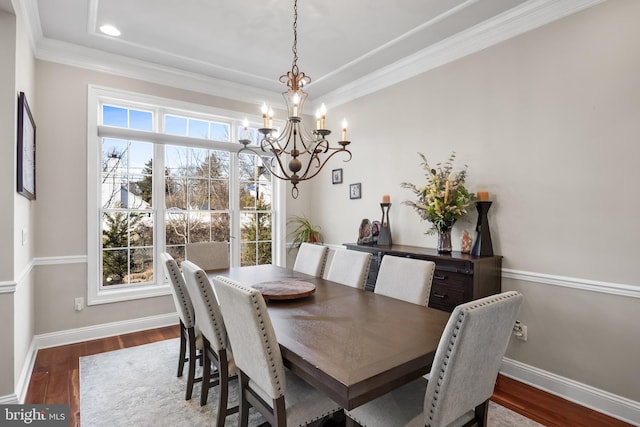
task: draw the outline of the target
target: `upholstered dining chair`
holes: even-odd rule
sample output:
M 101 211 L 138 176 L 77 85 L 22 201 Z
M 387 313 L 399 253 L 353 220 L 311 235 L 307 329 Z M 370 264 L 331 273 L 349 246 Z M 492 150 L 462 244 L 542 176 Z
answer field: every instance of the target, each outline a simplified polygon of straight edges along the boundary
M 213 281 L 227 327 L 230 340 L 236 360 L 240 385 L 240 427 L 247 427 L 249 406 L 253 406 L 273 427 L 296 426 L 303 426 L 331 415 L 340 410 L 338 405 L 284 367 L 280 350 L 264 298 L 258 290 L 245 287 L 239 283 L 219 275 Z
M 364 289 L 368 275 L 372 257 L 372 253 L 350 250 L 335 250 L 325 279 L 336 282 L 356 288 Z
M 428 382 L 421 378 L 346 413 L 349 419 L 347 425 L 359 425 L 368 427 L 419 426 L 468 426 L 476 424 L 481 427 L 486 426 L 488 403 L 494 389 L 495 383 L 523 297 L 519 292 L 506 292 L 459 305 L 452 312 L 436 351 Z
M 189 293 L 192 300 L 196 316 L 202 335 L 204 360 L 202 380 L 201 406 L 206 405 L 209 388 L 219 385 L 219 398 L 217 416 L 217 427 L 224 427 L 226 416 L 238 412 L 238 407 L 228 408 L 228 401 L 229 379 L 237 375 L 233 355 L 228 346 L 227 335 L 224 322 L 216 296 L 206 273 L 197 265 L 189 261 L 183 261 L 181 265 Z M 217 371 L 212 382 L 211 365 L 215 365 Z
M 435 263 L 431 261 L 386 255 L 382 259 L 375 285 L 374 292 L 378 294 L 384 295 L 416 304 L 427 306 L 428 304 L 432 281 L 435 268 Z
M 325 263 L 328 247 L 321 245 L 309 243 L 302 243 L 299 248 L 293 268 L 293 270 L 313 276 L 320 277 L 322 273 Z
M 229 245 L 227 242 L 197 242 L 195 243 L 187 243 L 185 249 L 186 259 L 192 262 L 204 270 L 215 270 L 228 268 L 230 264 Z
M 202 342 L 199 330 L 196 330 L 194 308 L 191 299 L 187 290 L 184 278 L 174 258 L 166 252 L 161 254 L 161 259 L 166 274 L 170 280 L 172 294 L 180 322 L 180 346 L 177 376 L 182 377 L 185 363 L 188 363 L 187 379 L 186 400 L 191 400 L 194 382 L 196 382 L 195 371 L 196 352 L 198 348 L 202 349 Z M 189 352 L 188 357 L 186 354 L 187 348 Z

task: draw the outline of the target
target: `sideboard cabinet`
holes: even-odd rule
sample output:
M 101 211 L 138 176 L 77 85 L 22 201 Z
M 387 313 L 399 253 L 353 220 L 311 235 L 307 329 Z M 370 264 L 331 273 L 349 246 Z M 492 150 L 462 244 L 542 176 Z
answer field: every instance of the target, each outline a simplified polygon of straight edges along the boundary
M 429 301 L 429 307 L 435 308 L 447 311 L 452 311 L 456 305 L 483 297 L 501 292 L 501 256 L 474 256 L 457 252 L 446 254 L 438 253 L 436 249 L 399 245 L 380 246 L 376 245 L 361 245 L 354 243 L 343 244 L 347 249 L 368 252 L 373 255 L 365 290 L 373 291 L 382 258 L 386 255 L 406 257 L 432 261 L 436 263 Z

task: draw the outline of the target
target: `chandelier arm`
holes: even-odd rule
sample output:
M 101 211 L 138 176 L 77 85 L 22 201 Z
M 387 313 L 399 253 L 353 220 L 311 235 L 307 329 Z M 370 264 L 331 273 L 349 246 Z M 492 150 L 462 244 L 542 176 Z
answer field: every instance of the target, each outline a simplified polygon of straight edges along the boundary
M 262 155 L 252 148 L 247 147 L 245 146 L 238 151 L 237 154 L 240 154 L 244 152 L 249 152 L 259 158 L 261 163 L 269 172 L 271 174 L 277 178 L 283 180 L 289 180 L 290 178 L 288 175 L 279 173 L 270 165 L 274 159 L 273 157 L 269 156 L 264 156 Z M 282 165 L 279 161 L 280 170 L 284 171 L 283 170 Z M 265 161 L 265 157 L 269 159 L 269 161 Z
M 273 163 L 274 159 L 277 161 L 279 167 L 280 173 L 276 173 L 273 169 L 275 168 L 270 168 L 270 172 L 274 175 L 280 179 L 286 180 L 290 180 L 291 176 L 287 173 L 287 169 L 283 165 L 281 156 L 277 155 L 276 155 L 270 159 Z
M 290 154 L 290 150 L 288 150 L 289 145 L 294 128 L 294 125 L 290 122 L 288 120 L 282 133 L 278 137 L 274 137 L 266 136 L 260 141 L 262 146 L 265 140 L 272 148 L 276 144 L 281 152 L 288 155 Z
M 349 158 L 343 161 L 347 162 L 351 160 L 352 154 L 349 150 L 340 148 L 341 149 L 336 149 L 328 156 L 324 160 L 311 175 L 308 175 L 312 160 L 308 164 L 304 174 L 299 178 L 299 181 L 305 181 L 310 179 L 316 176 L 333 156 L 339 153 L 344 152 L 349 154 Z M 316 159 L 320 162 L 319 158 L 316 155 Z

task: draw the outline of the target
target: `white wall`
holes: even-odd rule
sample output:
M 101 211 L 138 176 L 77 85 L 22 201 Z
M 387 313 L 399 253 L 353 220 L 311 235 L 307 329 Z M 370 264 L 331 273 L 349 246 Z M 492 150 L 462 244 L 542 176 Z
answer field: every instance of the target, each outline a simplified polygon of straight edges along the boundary
M 638 256 L 640 198 L 638 194 L 640 146 L 640 28 L 637 24 L 640 2 L 629 0 L 609 1 L 333 110 L 329 126 L 337 129 L 343 116 L 349 119 L 354 160 L 342 166 L 336 160 L 312 186 L 311 220 L 322 227 L 326 242 L 336 244 L 355 241 L 361 218 L 379 219 L 382 194 L 391 194 L 390 224 L 394 243 L 430 247 L 436 246 L 436 237 L 422 234 L 428 228 L 410 208 L 401 204 L 413 195 L 399 186 L 402 181 L 425 182 L 416 152 L 424 153 L 433 163 L 444 161 L 453 150 L 458 153 L 458 165 L 469 164 L 468 185 L 471 191 L 488 190 L 493 201 L 489 216 L 495 252 L 504 256 L 503 266 L 515 279 L 503 279 L 503 290 L 517 289 L 526 296 L 520 318 L 528 326 L 529 342 L 512 342 L 506 357 L 640 403 L 637 362 L 640 358 L 640 320 Z M 575 279 L 578 285 L 596 282 L 604 288 L 631 288 L 634 298 L 556 286 L 559 278 Z M 475 228 L 475 211 L 454 227 L 454 249 L 459 249 L 461 230 Z M 362 181 L 362 200 L 348 200 L 348 184 Z M 344 168 L 344 184 L 331 186 L 330 169 Z M 526 278 L 526 272 L 548 284 L 534 283 Z

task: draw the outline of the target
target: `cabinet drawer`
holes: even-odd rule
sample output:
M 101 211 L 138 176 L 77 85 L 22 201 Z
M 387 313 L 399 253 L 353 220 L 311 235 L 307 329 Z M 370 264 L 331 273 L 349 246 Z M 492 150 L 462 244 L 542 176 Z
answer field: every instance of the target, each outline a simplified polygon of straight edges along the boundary
M 445 283 L 441 281 L 436 281 L 435 278 L 432 284 L 429 302 L 429 307 L 435 308 L 451 312 L 458 305 L 465 301 L 464 294 L 464 287 L 462 283 Z

